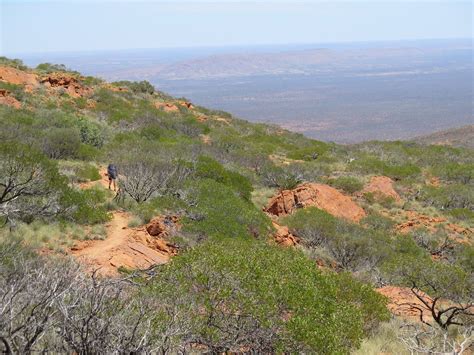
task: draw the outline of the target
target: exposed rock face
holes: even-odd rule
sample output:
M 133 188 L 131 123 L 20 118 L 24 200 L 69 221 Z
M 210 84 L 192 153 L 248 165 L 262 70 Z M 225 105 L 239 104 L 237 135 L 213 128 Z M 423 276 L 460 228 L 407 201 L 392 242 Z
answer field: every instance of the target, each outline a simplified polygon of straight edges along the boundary
M 374 176 L 361 192 L 363 193 L 372 193 L 377 196 L 386 197 L 391 197 L 396 201 L 400 201 L 401 199 L 398 193 L 394 190 L 393 185 L 393 181 L 391 178 L 384 176 Z
M 0 68 L 0 81 L 7 82 L 11 84 L 20 85 L 24 85 L 26 91 L 30 91 L 38 85 L 38 78 L 36 74 L 30 73 L 10 67 L 2 66 Z
M 285 246 L 295 246 L 300 243 L 299 242 L 299 238 L 291 234 L 287 226 L 282 226 L 277 223 L 273 221 L 272 223 L 276 231 L 274 235 L 274 239 L 277 244 Z
M 52 73 L 52 74 L 41 79 L 40 82 L 47 87 L 54 88 L 61 88 L 65 90 L 70 96 L 75 97 L 81 97 L 89 95 L 92 93 L 92 89 L 87 87 L 82 86 L 75 77 L 62 73 Z
M 313 206 L 324 210 L 336 217 L 344 218 L 351 221 L 356 222 L 366 216 L 366 212 L 349 197 L 343 194 L 334 188 L 323 184 L 307 183 L 299 186 L 292 190 L 283 190 L 271 199 L 265 211 L 276 216 L 288 215 L 298 208 Z
M 113 276 L 118 274 L 118 268 L 123 267 L 130 269 L 146 269 L 154 265 L 166 263 L 172 256 L 177 254 L 178 248 L 164 238 L 170 235 L 179 226 L 175 217 L 158 216 L 146 227 L 132 228 L 127 227 L 130 217 L 126 212 L 114 212 L 112 221 L 107 226 L 107 238 L 103 240 L 95 240 L 79 242 L 71 249 L 71 254 L 86 264 L 90 270 L 97 270 L 101 275 L 108 276 Z M 157 235 L 153 236 L 148 233 L 147 228 L 152 233 Z
M 431 322 L 433 319 L 430 312 L 426 307 L 413 293 L 409 287 L 386 286 L 378 289 L 376 291 L 385 296 L 389 299 L 388 308 L 392 314 L 413 320 L 418 321 L 422 319 L 426 322 Z M 432 304 L 433 300 L 426 294 L 420 291 L 417 291 L 419 296 L 423 298 L 428 304 Z
M 162 102 L 155 102 L 155 107 L 159 109 L 163 110 L 166 112 L 178 112 L 179 110 L 179 109 L 175 104 Z
M 147 224 L 146 229 L 149 235 L 162 238 L 169 236 L 173 232 L 178 229 L 178 216 L 158 216 L 154 218 Z
M 447 219 L 442 217 L 432 217 L 413 211 L 406 211 L 405 216 L 407 221 L 397 225 L 396 229 L 399 233 L 406 234 L 414 230 L 422 228 L 426 229 L 432 232 L 434 232 L 443 226 L 447 232 L 458 242 L 471 244 L 474 236 L 474 231 L 472 228 L 468 228 L 452 223 L 447 223 Z
M 21 107 L 21 103 L 15 98 L 11 96 L 10 92 L 8 90 L 0 89 L 0 105 L 5 105 L 13 107 L 18 109 Z
M 180 105 L 187 108 L 188 109 L 193 109 L 194 107 L 194 105 L 190 102 L 182 101 L 178 103 L 180 104 Z

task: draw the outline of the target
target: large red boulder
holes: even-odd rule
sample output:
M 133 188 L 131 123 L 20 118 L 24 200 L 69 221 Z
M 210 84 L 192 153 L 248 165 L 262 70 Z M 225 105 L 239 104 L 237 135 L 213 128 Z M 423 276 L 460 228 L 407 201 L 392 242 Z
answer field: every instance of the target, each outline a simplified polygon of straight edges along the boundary
M 350 197 L 343 194 L 336 189 L 327 185 L 314 183 L 305 183 L 292 190 L 284 190 L 280 192 L 270 200 L 268 205 L 265 210 L 266 212 L 277 216 L 288 215 L 298 208 L 302 208 L 312 206 L 322 209 L 336 217 L 343 218 L 355 222 L 359 221 L 366 216 L 365 211 L 353 201 Z

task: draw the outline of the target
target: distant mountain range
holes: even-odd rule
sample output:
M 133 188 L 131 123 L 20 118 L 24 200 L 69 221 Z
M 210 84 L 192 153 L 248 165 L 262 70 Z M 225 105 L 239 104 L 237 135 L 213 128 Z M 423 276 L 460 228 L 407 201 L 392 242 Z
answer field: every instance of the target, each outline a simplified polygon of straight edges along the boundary
M 27 64 L 32 65 L 47 61 L 62 63 L 71 68 L 90 75 L 100 76 L 109 80 L 148 80 L 159 89 L 178 97 L 184 97 L 196 104 L 230 112 L 239 117 L 255 122 L 273 123 L 316 139 L 345 143 L 354 143 L 366 140 L 382 140 L 407 139 L 473 123 L 473 49 L 471 39 L 407 41 L 391 42 L 248 47 L 236 48 L 201 48 L 148 50 L 82 54 L 51 57 L 45 55 L 26 58 Z
M 462 127 L 444 130 L 427 135 L 415 138 L 414 140 L 419 143 L 430 144 L 449 145 L 459 147 L 465 147 L 469 148 L 474 149 L 474 125 L 468 125 Z

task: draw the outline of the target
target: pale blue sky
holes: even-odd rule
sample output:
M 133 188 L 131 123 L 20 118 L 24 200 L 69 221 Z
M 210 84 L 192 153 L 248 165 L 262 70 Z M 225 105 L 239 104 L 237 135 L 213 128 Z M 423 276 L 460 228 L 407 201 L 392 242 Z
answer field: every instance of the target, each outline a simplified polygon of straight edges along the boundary
M 473 11 L 471 1 L 410 1 L 406 0 L 390 1 L 298 1 L 222 1 L 217 2 L 185 1 L 103 1 L 0 0 L 1 41 L 0 52 L 5 55 L 40 52 L 127 49 L 146 48 L 270 44 L 310 43 L 438 38 L 472 38 L 472 21 Z

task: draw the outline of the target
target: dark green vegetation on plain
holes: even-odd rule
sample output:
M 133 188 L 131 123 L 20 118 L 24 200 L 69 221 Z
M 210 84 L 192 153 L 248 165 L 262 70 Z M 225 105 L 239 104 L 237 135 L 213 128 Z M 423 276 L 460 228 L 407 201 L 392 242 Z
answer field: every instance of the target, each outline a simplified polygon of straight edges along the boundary
M 154 89 L 148 82 L 107 84 L 96 78 L 84 77 L 59 65 L 41 64 L 36 71 L 39 76 L 58 72 L 75 79 L 87 94 L 70 95 L 66 90 L 39 85 L 33 90 L 1 83 L 21 105 L 21 109 L 0 105 L 0 264 L 0 350 L 21 353 L 43 351 L 89 353 L 104 352 L 220 352 L 233 351 L 328 353 L 350 353 L 361 346 L 372 350 L 388 318 L 387 300 L 373 289 L 387 284 L 411 287 L 444 301 L 429 329 L 458 344 L 472 325 L 469 306 L 472 302 L 472 237 L 474 198 L 474 155 L 470 149 L 420 145 L 404 142 L 370 142 L 348 147 L 315 141 L 273 126 L 247 123 L 226 113 L 188 105 Z M 121 279 L 107 279 L 87 274 L 73 261 L 61 256 L 75 241 L 96 234 L 110 220 L 110 211 L 120 208 L 128 211 L 145 223 L 158 214 L 178 215 L 184 228 L 173 237 L 180 251 L 168 264 L 143 272 L 124 271 Z M 279 189 L 290 189 L 305 181 L 326 183 L 353 197 L 368 213 L 359 225 L 342 220 L 314 207 L 302 209 L 277 221 L 301 239 L 298 248 L 284 248 L 272 242 L 272 221 L 262 210 L 262 204 Z M 78 183 L 99 180 L 98 167 L 114 161 L 124 178 L 119 181 L 120 193 L 116 198 L 104 188 L 78 189 Z M 392 177 L 403 202 L 360 193 L 373 174 Z M 409 235 L 399 235 L 396 226 L 404 222 L 407 210 L 444 220 L 438 227 L 412 230 Z M 440 346 L 420 324 L 414 324 L 421 347 Z M 448 237 L 452 223 L 467 232 L 462 243 Z M 2 59 L 0 64 L 26 71 L 21 62 Z M 54 250 L 53 255 L 38 255 L 37 248 Z M 408 346 L 412 339 L 392 340 Z M 436 185 L 425 183 L 434 177 L 439 178 Z M 317 268 L 316 262 L 332 267 Z

